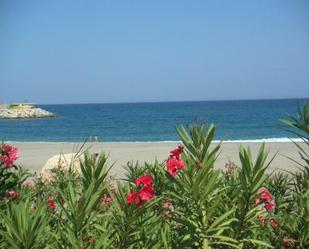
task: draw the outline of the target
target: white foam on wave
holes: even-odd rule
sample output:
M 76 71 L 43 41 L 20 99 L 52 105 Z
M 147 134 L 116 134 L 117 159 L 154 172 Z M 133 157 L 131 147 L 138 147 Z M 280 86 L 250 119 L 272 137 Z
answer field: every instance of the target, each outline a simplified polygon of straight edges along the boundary
M 287 138 L 269 138 L 255 139 L 251 139 L 245 140 L 247 139 L 233 140 L 214 140 L 214 142 L 234 143 L 254 143 L 271 142 L 280 143 L 280 142 L 284 143 L 289 142 L 303 142 L 303 140 L 299 138 L 289 138 L 285 137 Z
M 253 139 L 247 139 L 229 140 L 213 140 L 213 142 L 218 143 L 222 142 L 225 143 L 254 143 L 271 142 L 275 143 L 298 142 L 303 142 L 303 140 L 299 138 L 290 138 L 284 137 L 286 138 L 271 138 Z M 166 141 L 131 141 L 113 142 L 109 142 L 112 143 L 179 143 L 182 141 L 175 141 L 170 140 Z
M 296 142 L 303 142 L 303 140 L 299 138 L 290 138 L 285 137 L 281 138 L 272 138 L 252 139 L 248 139 L 228 140 L 214 140 L 213 142 L 217 143 L 221 142 L 226 143 L 255 143 L 270 142 L 277 143 Z M 91 142 L 86 142 L 89 143 L 102 143 L 100 142 L 107 143 L 111 143 L 115 144 L 120 143 L 118 144 L 135 143 L 179 143 L 182 141 L 178 140 L 179 141 L 175 140 L 175 141 L 171 140 L 167 140 L 165 141 L 111 141 Z M 7 143 L 48 143 L 55 144 L 59 143 L 68 144 L 77 144 L 82 143 L 84 142 L 80 142 L 76 141 L 77 142 L 69 141 L 4 141 Z
M 222 142 L 227 143 L 254 143 L 271 142 L 278 143 L 283 142 L 281 143 L 288 142 L 303 142 L 303 140 L 299 138 L 292 138 L 285 137 L 281 138 L 272 138 L 252 139 L 246 139 L 226 140 L 213 140 L 213 142 L 218 143 Z M 179 143 L 182 141 L 178 140 L 166 140 L 164 141 L 110 141 L 106 141 L 106 143 Z

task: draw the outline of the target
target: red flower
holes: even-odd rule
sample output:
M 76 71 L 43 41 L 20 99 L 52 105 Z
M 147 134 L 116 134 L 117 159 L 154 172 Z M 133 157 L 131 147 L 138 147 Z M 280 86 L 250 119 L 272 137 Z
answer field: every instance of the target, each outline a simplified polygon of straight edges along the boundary
M 7 144 L 2 144 L 0 147 L 0 163 L 5 164 L 3 165 L 7 168 L 11 168 L 14 164 L 16 160 L 17 160 L 19 156 L 18 149 L 15 147 L 11 146 Z
M 127 196 L 127 202 L 130 204 L 134 204 L 139 205 L 141 200 L 140 199 L 139 194 L 138 196 L 138 192 L 131 191 Z
M 53 209 L 54 209 L 58 206 L 57 205 L 56 201 L 53 200 L 49 198 L 47 201 L 47 206 Z
M 139 205 L 141 201 L 148 201 L 152 199 L 154 195 L 154 190 L 152 181 L 152 176 L 150 175 L 146 175 L 144 176 L 140 176 L 135 180 L 135 184 L 137 187 L 141 187 L 141 188 L 138 192 L 132 191 L 127 195 L 127 201 L 129 204 L 133 204 Z
M 179 159 L 179 155 L 183 152 L 184 147 L 182 146 L 178 146 L 177 148 L 169 152 L 171 153 L 171 156 L 177 157 L 175 158 Z
M 145 186 L 151 186 L 152 184 L 152 176 L 150 175 L 146 175 L 144 176 L 139 176 L 135 181 L 135 185 L 138 186 L 142 185 Z
M 9 200 L 18 199 L 20 197 L 20 193 L 15 191 L 8 191 L 7 193 L 7 197 Z
M 148 201 L 152 199 L 154 195 L 154 190 L 153 186 L 144 186 L 138 193 L 140 199 L 144 201 Z
M 180 154 L 183 153 L 183 149 L 185 149 L 181 146 L 178 146 L 177 148 L 169 152 L 171 153 L 170 157 L 166 160 L 167 169 L 168 173 L 175 177 L 177 175 L 178 171 L 184 168 L 185 166 L 184 162 L 180 159 Z
M 179 170 L 183 169 L 185 166 L 184 162 L 180 159 L 178 159 L 175 157 L 170 157 L 166 162 L 167 166 L 167 170 L 172 176 L 176 176 Z

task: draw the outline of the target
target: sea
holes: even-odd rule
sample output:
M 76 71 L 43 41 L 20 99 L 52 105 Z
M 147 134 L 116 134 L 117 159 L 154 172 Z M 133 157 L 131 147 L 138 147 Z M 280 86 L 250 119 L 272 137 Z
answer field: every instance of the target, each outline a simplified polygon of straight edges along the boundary
M 214 101 L 174 102 L 139 103 L 88 104 L 73 104 L 37 105 L 42 108 L 57 114 L 56 118 L 18 120 L 0 120 L 0 141 L 70 142 L 98 141 L 103 142 L 161 142 L 180 141 L 175 128 L 182 125 L 186 126 L 194 124 L 209 124 L 213 123 L 217 126 L 215 140 L 232 142 L 269 141 L 279 142 L 289 141 L 293 136 L 285 131 L 280 120 L 297 114 L 297 104 L 309 103 L 308 99 L 277 99 L 275 100 L 248 100 Z

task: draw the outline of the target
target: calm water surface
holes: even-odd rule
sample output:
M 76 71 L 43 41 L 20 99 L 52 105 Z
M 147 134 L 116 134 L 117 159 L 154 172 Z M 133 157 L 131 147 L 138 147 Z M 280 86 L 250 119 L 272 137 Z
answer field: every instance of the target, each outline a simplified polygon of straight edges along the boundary
M 204 122 L 215 123 L 217 127 L 216 140 L 237 140 L 276 139 L 285 138 L 290 135 L 281 129 L 279 120 L 295 114 L 298 102 L 301 103 L 305 100 L 297 99 L 287 100 L 261 100 L 239 101 L 214 101 L 192 102 L 133 103 L 113 104 L 82 104 L 60 105 L 45 105 L 39 106 L 60 116 L 56 118 L 23 120 L 0 120 L 0 140 L 19 141 L 82 141 L 91 136 L 97 136 L 100 141 L 174 141 L 179 139 L 174 126 Z

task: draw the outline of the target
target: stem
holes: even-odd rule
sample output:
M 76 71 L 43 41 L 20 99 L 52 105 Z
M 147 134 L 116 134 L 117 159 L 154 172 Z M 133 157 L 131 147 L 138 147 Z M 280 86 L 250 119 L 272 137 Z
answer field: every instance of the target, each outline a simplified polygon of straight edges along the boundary
M 242 229 L 244 226 L 244 221 L 249 208 L 249 205 L 248 205 L 250 201 L 251 194 L 249 192 L 249 196 L 248 194 L 245 204 L 244 212 L 241 213 L 241 216 L 239 225 L 237 226 L 238 228 L 235 233 L 235 238 L 238 240 L 239 237 Z

